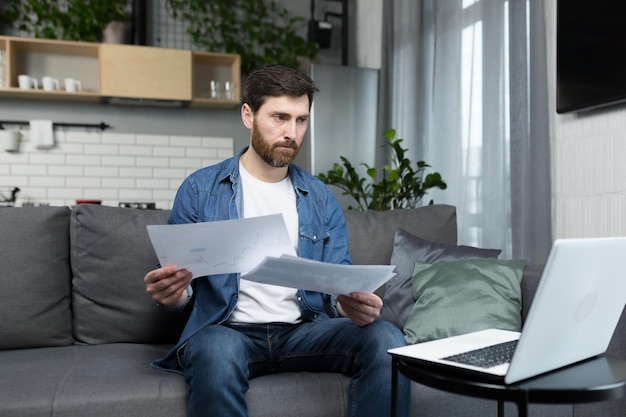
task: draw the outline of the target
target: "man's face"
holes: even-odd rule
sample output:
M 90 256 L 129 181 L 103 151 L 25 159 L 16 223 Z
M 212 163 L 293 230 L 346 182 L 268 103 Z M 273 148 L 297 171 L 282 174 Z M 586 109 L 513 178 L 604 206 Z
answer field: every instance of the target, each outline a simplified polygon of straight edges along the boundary
M 251 145 L 254 150 L 265 162 L 274 167 L 284 167 L 290 164 L 299 152 L 308 125 L 309 113 L 309 103 L 307 95 L 297 98 L 284 96 L 278 97 L 270 97 L 259 109 L 253 119 L 251 138 Z

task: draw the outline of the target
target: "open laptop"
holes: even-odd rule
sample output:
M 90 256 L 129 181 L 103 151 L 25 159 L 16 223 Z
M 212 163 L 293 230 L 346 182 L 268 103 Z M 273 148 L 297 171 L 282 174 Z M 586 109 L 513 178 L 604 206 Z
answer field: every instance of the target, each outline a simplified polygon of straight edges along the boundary
M 521 333 L 503 330 L 492 329 L 391 349 L 389 353 L 435 366 L 454 367 L 500 380 L 507 384 L 514 383 L 605 353 L 626 303 L 626 236 L 603 238 L 558 239 L 553 244 L 527 317 Z M 495 365 L 479 363 L 465 364 L 466 352 L 502 344 L 512 350 L 510 361 Z

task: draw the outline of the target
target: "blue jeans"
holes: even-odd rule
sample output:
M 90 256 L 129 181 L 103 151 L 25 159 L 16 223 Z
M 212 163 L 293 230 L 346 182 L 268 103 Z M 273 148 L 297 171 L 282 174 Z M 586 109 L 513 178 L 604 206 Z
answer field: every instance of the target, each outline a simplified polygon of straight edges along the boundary
M 179 356 L 184 368 L 183 374 L 189 386 L 188 413 L 190 417 L 208 416 L 219 417 L 247 417 L 246 395 L 250 379 L 271 373 L 308 371 L 313 372 L 338 372 L 350 376 L 347 415 L 353 417 L 381 417 L 390 415 L 391 403 L 391 359 L 387 349 L 405 344 L 404 337 L 396 327 L 385 321 L 377 320 L 368 326 L 358 327 L 345 317 L 294 325 L 284 324 L 213 325 L 202 329 L 190 338 Z M 410 400 L 409 380 L 401 376 L 399 383 L 400 402 L 399 407 L 403 414 L 409 416 Z

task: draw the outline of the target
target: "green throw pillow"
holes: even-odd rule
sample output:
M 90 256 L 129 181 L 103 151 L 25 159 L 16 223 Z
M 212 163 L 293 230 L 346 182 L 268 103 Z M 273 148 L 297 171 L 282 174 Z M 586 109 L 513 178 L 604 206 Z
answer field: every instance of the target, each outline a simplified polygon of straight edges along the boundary
M 525 261 L 521 260 L 468 259 L 434 264 L 416 262 L 412 282 L 413 295 L 416 301 L 405 325 L 404 332 L 407 342 L 411 344 L 492 328 L 521 331 L 521 283 Z

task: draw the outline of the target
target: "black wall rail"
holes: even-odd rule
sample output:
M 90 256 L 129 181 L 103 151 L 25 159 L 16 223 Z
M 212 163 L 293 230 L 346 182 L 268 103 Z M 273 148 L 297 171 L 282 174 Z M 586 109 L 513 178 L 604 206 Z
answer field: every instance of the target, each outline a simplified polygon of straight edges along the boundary
M 83 128 L 88 129 L 93 128 L 103 130 L 103 131 L 111 127 L 111 126 L 103 122 L 96 124 L 69 123 L 61 123 L 53 122 L 53 128 L 60 127 L 68 127 Z M 5 129 L 3 125 L 19 125 L 28 126 L 30 122 L 26 121 L 18 121 L 0 120 L 0 129 Z

